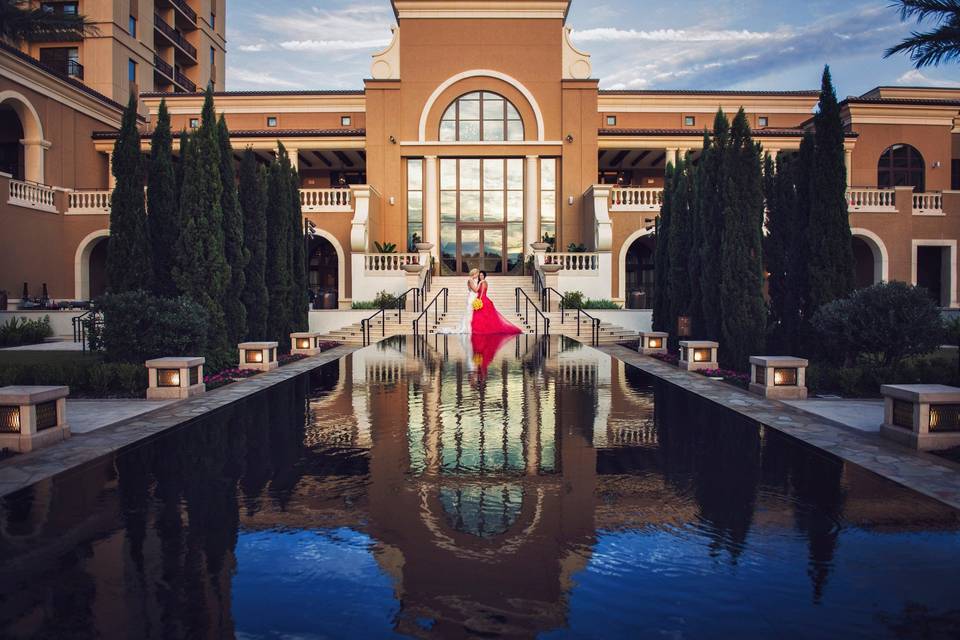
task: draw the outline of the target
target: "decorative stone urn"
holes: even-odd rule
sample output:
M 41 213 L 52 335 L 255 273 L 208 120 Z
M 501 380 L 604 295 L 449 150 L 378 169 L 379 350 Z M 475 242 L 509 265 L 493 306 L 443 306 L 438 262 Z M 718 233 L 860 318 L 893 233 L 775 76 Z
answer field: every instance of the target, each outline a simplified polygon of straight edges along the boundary
M 562 269 L 562 265 L 553 263 L 546 264 L 540 265 L 540 269 L 545 273 L 551 274 L 556 273 Z
M 535 242 L 530 244 L 531 248 L 535 251 L 545 251 L 551 246 L 550 243 L 544 242 Z
M 430 251 L 434 246 L 434 244 L 429 242 L 421 242 L 414 245 L 417 251 L 420 252 Z
M 425 265 L 417 263 L 408 263 L 410 264 L 405 264 L 401 267 L 405 272 L 413 274 L 419 273 L 425 266 Z

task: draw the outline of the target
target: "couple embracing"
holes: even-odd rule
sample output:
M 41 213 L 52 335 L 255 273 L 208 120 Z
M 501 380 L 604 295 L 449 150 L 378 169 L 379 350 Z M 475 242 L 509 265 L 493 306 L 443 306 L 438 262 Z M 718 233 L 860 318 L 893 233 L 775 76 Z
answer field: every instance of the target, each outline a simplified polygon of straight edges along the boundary
M 468 291 L 465 310 L 458 333 L 465 334 L 505 334 L 509 335 L 521 333 L 521 329 L 510 322 L 499 313 L 487 294 L 488 290 L 487 272 L 473 269 L 468 273 L 467 285 Z

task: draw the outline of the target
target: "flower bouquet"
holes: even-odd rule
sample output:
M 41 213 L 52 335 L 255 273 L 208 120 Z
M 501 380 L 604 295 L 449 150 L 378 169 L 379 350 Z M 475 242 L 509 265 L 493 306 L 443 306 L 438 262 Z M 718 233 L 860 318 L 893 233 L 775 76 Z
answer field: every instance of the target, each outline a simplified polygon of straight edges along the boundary
M 483 302 L 482 300 L 478 298 L 473 301 L 472 306 L 475 312 L 483 308 Z

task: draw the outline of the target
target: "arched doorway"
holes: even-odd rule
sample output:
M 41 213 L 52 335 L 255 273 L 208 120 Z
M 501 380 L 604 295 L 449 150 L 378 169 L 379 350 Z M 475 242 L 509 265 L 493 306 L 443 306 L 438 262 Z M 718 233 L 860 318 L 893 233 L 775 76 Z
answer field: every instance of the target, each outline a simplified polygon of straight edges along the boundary
M 0 91 L 0 131 L 4 131 L 0 143 L 6 145 L 5 155 L 17 164 L 10 167 L 17 171 L 3 170 L 12 174 L 16 178 L 44 184 L 45 173 L 44 168 L 44 150 L 51 144 L 44 140 L 42 125 L 38 113 L 26 97 L 14 90 Z
M 338 251 L 326 237 L 315 237 L 310 241 L 309 276 L 310 293 L 314 308 L 320 308 L 333 309 L 337 308 L 340 282 L 339 277 L 340 267 Z
M 74 299 L 79 300 L 90 300 L 104 293 L 108 287 L 106 272 L 106 264 L 109 241 L 109 229 L 102 229 L 90 233 L 79 242 L 75 255 L 75 284 Z
M 635 309 L 652 309 L 654 282 L 654 240 L 649 236 L 644 236 L 634 240 L 627 249 L 624 274 L 625 282 L 625 307 Z
M 852 238 L 852 247 L 854 260 L 855 288 L 867 287 L 888 280 L 889 259 L 885 245 L 880 237 L 867 229 L 851 228 Z
M 95 299 L 102 295 L 106 292 L 108 284 L 107 279 L 107 271 L 106 266 L 109 247 L 109 237 L 103 237 L 95 241 L 90 252 L 89 261 L 89 295 L 90 299 Z
M 21 141 L 24 137 L 23 127 L 19 117 L 14 109 L 9 104 L 0 104 L 0 171 L 11 174 L 15 180 L 24 180 L 24 149 Z
M 896 144 L 889 147 L 882 153 L 878 162 L 878 179 L 877 184 L 879 188 L 890 188 L 898 186 L 913 186 L 915 192 L 923 192 L 925 188 L 925 169 L 924 158 L 916 148 L 907 144 Z

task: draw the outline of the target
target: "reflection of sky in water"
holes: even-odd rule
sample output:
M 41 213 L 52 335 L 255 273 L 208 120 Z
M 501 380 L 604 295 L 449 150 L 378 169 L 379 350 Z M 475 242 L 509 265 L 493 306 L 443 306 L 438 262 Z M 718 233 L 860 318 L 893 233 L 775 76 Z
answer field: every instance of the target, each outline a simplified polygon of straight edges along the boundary
M 393 619 L 400 609 L 394 597 L 392 579 L 382 571 L 373 555 L 373 542 L 368 536 L 346 528 L 323 531 L 240 531 L 236 547 L 237 571 L 233 578 L 232 606 L 238 638 L 264 638 L 305 639 L 339 637 L 367 638 L 392 636 Z

